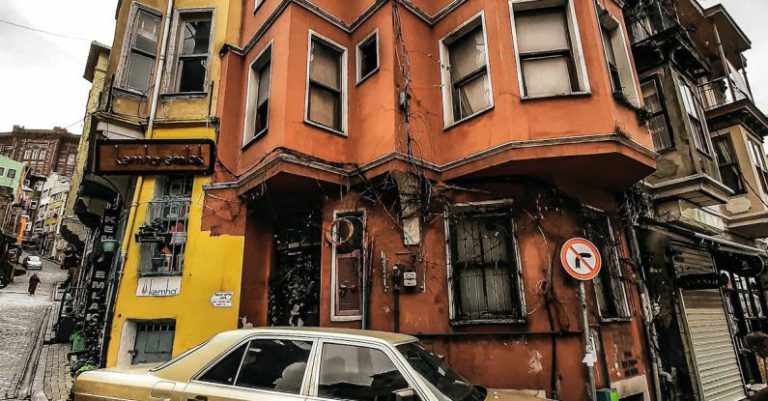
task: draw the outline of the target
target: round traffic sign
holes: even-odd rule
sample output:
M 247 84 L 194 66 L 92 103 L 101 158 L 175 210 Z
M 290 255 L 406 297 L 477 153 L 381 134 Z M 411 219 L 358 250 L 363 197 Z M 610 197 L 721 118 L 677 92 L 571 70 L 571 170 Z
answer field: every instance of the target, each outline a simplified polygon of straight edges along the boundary
M 596 246 L 589 240 L 582 238 L 571 238 L 562 245 L 560 257 L 562 265 L 566 272 L 571 276 L 576 279 L 585 281 L 593 279 L 599 273 L 602 263 L 600 254 Z

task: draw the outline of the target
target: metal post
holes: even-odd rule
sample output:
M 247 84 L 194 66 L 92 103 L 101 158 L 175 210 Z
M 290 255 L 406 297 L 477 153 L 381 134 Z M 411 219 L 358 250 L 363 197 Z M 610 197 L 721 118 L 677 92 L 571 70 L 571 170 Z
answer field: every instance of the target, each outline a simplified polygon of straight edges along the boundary
M 594 357 L 595 352 L 591 337 L 591 331 L 589 327 L 589 323 L 587 305 L 584 281 L 579 281 L 579 296 L 582 319 L 584 348 L 585 350 L 585 357 Z M 596 401 L 596 387 L 593 369 L 593 363 L 586 363 L 586 358 L 585 358 L 586 368 L 588 379 L 588 390 L 589 396 L 592 401 Z

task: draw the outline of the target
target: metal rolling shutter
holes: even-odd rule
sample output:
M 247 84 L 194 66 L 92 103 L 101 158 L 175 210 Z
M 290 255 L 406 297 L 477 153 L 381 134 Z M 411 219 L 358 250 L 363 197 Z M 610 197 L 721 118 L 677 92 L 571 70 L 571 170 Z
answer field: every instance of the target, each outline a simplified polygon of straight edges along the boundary
M 692 352 L 697 372 L 703 401 L 721 401 L 742 400 L 746 398 L 740 370 L 730 332 L 728 328 L 723 301 L 719 290 L 697 290 L 695 291 L 682 291 L 685 315 L 692 345 Z

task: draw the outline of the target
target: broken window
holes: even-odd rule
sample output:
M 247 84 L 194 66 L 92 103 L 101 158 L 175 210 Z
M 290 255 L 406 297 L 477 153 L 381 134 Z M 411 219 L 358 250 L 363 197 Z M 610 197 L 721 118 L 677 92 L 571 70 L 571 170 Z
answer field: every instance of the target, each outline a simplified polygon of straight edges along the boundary
M 126 62 L 124 77 L 124 86 L 146 94 L 149 89 L 155 65 L 157 52 L 160 23 L 160 15 L 148 11 L 144 9 L 137 9 L 132 28 L 132 34 L 129 40 L 129 50 Z
M 592 209 L 584 209 L 583 214 L 587 217 L 583 235 L 594 243 L 600 253 L 602 264 L 600 272 L 593 282 L 601 318 L 627 318 L 631 316 L 627 297 L 624 274 L 621 262 L 619 247 L 608 216 Z
M 445 77 L 444 86 L 451 103 L 445 105 L 448 116 L 447 123 L 454 123 L 488 108 L 492 105 L 487 59 L 487 50 L 485 42 L 484 26 L 482 17 L 478 17 L 467 24 L 441 41 L 442 63 L 447 66 L 448 72 Z
M 668 121 L 667 113 L 663 97 L 658 80 L 654 77 L 641 83 L 641 88 L 645 106 L 650 112 L 649 125 L 656 151 L 660 151 L 672 148 L 674 145 L 671 130 Z
M 344 55 L 345 51 L 325 41 L 313 36 L 310 42 L 310 48 L 308 100 L 308 120 L 324 127 L 337 131 L 343 131 L 342 117 L 342 111 L 344 99 L 343 88 Z
M 512 214 L 508 204 L 500 204 L 476 206 L 458 206 L 450 209 L 448 219 L 450 254 L 449 264 L 450 288 L 453 304 L 452 318 L 457 321 L 470 321 L 504 319 L 521 319 L 525 316 L 517 245 Z
M 750 153 L 754 166 L 756 167 L 758 180 L 760 181 L 763 191 L 764 195 L 768 195 L 768 167 L 766 164 L 766 160 L 762 150 L 761 145 L 756 142 L 752 140 L 748 140 L 749 145 L 750 149 Z
M 248 96 L 246 108 L 246 119 L 244 141 L 246 143 L 266 132 L 268 125 L 271 70 L 271 46 L 268 46 L 256 59 L 252 65 L 250 71 L 248 91 Z
M 360 210 L 350 212 L 336 212 L 331 229 L 331 233 L 334 240 L 333 251 L 334 258 L 333 265 L 333 285 L 334 293 L 332 317 L 341 320 L 357 319 L 361 318 L 362 302 L 362 276 L 364 256 L 364 213 Z
M 704 122 L 704 114 L 701 102 L 697 92 L 688 84 L 682 76 L 678 76 L 680 92 L 682 98 L 684 109 L 688 117 L 692 131 L 693 140 L 695 145 L 698 150 L 708 155 L 711 155 L 710 145 L 708 139 L 708 133 L 707 128 Z
M 716 153 L 721 177 L 724 184 L 733 190 L 735 194 L 741 194 L 746 192 L 741 176 L 741 173 L 731 139 L 729 135 L 723 135 L 713 138 L 713 143 Z
M 569 19 L 568 2 L 564 4 L 552 7 L 518 10 L 516 6 L 513 10 L 516 36 L 516 48 L 520 63 L 524 96 L 533 97 L 569 94 L 577 91 L 582 90 L 576 68 L 576 62 L 571 35 Z
M 139 228 L 135 235 L 136 241 L 141 244 L 139 274 L 143 276 L 158 275 L 179 275 L 183 271 L 184 253 L 187 240 L 188 220 L 193 182 L 193 176 L 163 176 L 156 179 L 155 198 L 147 204 L 147 219 Z
M 317 393 L 318 397 L 359 401 L 394 400 L 396 391 L 407 389 L 411 387 L 390 358 L 382 350 L 358 346 L 335 344 L 324 344 L 319 369 L 319 379 Z M 413 399 L 418 400 L 418 396 Z
M 176 91 L 180 93 L 197 92 L 204 92 L 207 74 L 212 14 L 208 12 L 185 12 L 180 15 L 177 47 L 176 84 Z
M 358 83 L 364 80 L 375 73 L 379 68 L 379 63 L 378 36 L 378 32 L 376 31 L 357 45 L 357 60 L 358 66 L 357 79 Z

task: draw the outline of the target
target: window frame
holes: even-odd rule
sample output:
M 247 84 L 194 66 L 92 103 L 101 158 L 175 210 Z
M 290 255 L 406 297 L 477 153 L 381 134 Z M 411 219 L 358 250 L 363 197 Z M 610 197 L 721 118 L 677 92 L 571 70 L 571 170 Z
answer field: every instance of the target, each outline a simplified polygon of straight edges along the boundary
M 603 9 L 604 12 L 598 15 L 601 38 L 601 44 L 605 56 L 612 92 L 615 96 L 619 96 L 623 97 L 633 105 L 640 108 L 642 92 L 638 89 L 637 84 L 635 67 L 631 60 L 627 46 L 626 36 L 624 32 L 624 25 L 615 17 Z M 614 83 L 614 79 L 611 62 L 608 56 L 609 46 L 613 57 L 613 66 L 616 70 L 617 77 L 620 82 Z
M 126 30 L 123 40 L 123 47 L 119 69 L 119 87 L 124 90 L 145 96 L 153 86 L 153 81 L 157 72 L 157 67 L 158 51 L 161 44 L 161 33 L 164 28 L 163 14 L 160 10 L 154 9 L 140 3 L 134 2 L 129 19 L 131 28 Z M 148 81 L 148 87 L 145 91 L 129 86 L 128 82 L 131 69 L 130 63 L 131 55 L 134 51 L 136 32 L 139 17 L 143 12 L 158 19 L 158 38 L 154 55 L 149 55 L 139 49 L 138 53 L 146 57 L 153 57 L 154 63 Z
M 327 344 L 335 345 L 350 346 L 365 348 L 381 351 L 388 357 L 411 387 L 419 399 L 426 401 L 432 399 L 424 393 L 420 379 L 414 376 L 411 371 L 409 366 L 401 354 L 393 352 L 392 346 L 387 346 L 379 342 L 365 339 L 355 339 L 355 340 L 340 338 L 319 338 L 313 353 L 311 356 L 313 359 L 310 385 L 308 390 L 307 397 L 311 399 L 322 400 L 332 400 L 334 399 L 318 396 L 323 351 L 323 347 Z
M 691 83 L 678 72 L 674 74 L 675 78 L 681 111 L 685 118 L 686 124 L 686 130 L 690 132 L 695 149 L 700 153 L 712 159 L 713 155 L 713 147 L 711 141 L 702 99 L 700 98 L 697 85 Z M 701 128 L 701 139 L 694 130 L 694 119 L 697 126 Z M 689 101 L 693 103 L 689 106 L 694 108 L 696 115 L 692 115 L 688 105 Z M 688 89 L 685 92 L 683 88 Z M 700 143 L 703 139 L 704 143 Z M 690 95 L 690 100 L 687 96 Z
M 723 133 L 712 136 L 712 140 L 713 148 L 716 158 L 722 184 L 729 188 L 734 192 L 733 196 L 745 195 L 748 191 L 748 186 L 746 185 L 738 155 L 735 150 L 735 147 L 733 139 L 729 133 Z M 737 176 L 738 183 L 740 188 L 731 188 L 725 181 L 723 173 L 723 169 L 735 169 Z M 722 141 L 725 142 L 731 157 L 733 160 L 730 162 L 726 162 L 724 158 L 720 155 L 720 147 L 717 143 Z
M 581 39 L 577 16 L 573 0 L 508 0 L 508 3 L 517 71 L 520 100 L 554 98 L 572 96 L 579 96 L 592 94 L 585 57 Z M 570 45 L 571 71 L 576 76 L 571 78 L 572 91 L 568 93 L 539 95 L 527 95 L 522 61 L 526 58 L 521 58 L 518 43 L 518 34 L 515 19 L 515 14 L 555 8 L 563 7 L 565 15 L 566 31 Z M 573 91 L 574 82 L 579 86 Z
M 510 262 L 516 271 L 510 271 L 512 278 L 517 279 L 517 288 L 510 288 L 511 294 L 520 310 L 521 316 L 517 317 L 500 317 L 463 319 L 458 316 L 458 304 L 456 299 L 460 294 L 455 294 L 454 277 L 454 265 L 452 257 L 453 240 L 451 236 L 451 220 L 457 211 L 478 209 L 483 207 L 498 208 L 510 207 L 514 201 L 510 199 L 501 199 L 489 201 L 458 203 L 445 210 L 444 215 L 444 222 L 446 250 L 446 261 L 449 313 L 450 324 L 456 326 L 482 324 L 510 324 L 525 323 L 527 319 L 527 310 L 523 272 L 523 268 L 520 251 L 519 241 L 517 237 L 517 229 L 514 215 L 509 213 L 512 235 L 510 236 L 511 246 L 510 252 L 514 252 L 514 257 Z
M 17 174 L 17 170 L 15 169 L 8 169 L 7 176 L 8 178 L 15 179 Z
M 765 198 L 768 194 L 768 162 L 764 159 L 766 159 L 762 143 L 757 143 L 753 138 L 745 138 L 748 144 L 750 159 L 754 168 L 757 181 L 760 183 L 763 192 L 762 197 Z
M 380 69 L 381 64 L 380 45 L 380 41 L 378 28 L 375 29 L 358 42 L 359 43 L 355 46 L 356 70 L 356 85 L 360 85 L 369 78 L 377 73 Z M 376 44 L 376 66 L 369 72 L 363 76 L 361 71 L 362 63 L 361 64 L 362 56 L 361 48 L 369 43 L 374 40 Z
M 209 7 L 202 7 L 200 8 L 191 8 L 179 9 L 174 12 L 174 21 L 172 27 L 173 35 L 170 42 L 169 55 L 172 62 L 166 72 L 165 78 L 164 95 L 197 95 L 208 94 L 209 88 L 208 82 L 211 72 L 211 55 L 214 43 L 216 9 Z M 188 18 L 197 14 L 207 14 L 210 19 L 209 41 L 207 50 L 205 54 L 205 67 L 206 71 L 203 80 L 203 91 L 180 91 L 181 70 L 180 66 L 183 58 L 190 59 L 199 59 L 203 57 L 202 53 L 183 55 L 182 52 L 183 31 L 185 22 L 204 20 L 204 18 L 196 17 Z
M 249 74 L 246 93 L 246 109 L 244 121 L 242 148 L 246 147 L 266 134 L 269 128 L 269 118 L 271 113 L 272 71 L 272 64 L 273 42 L 271 39 L 264 48 L 258 53 L 253 62 L 250 63 L 248 73 Z M 263 128 L 257 132 L 255 130 L 255 114 L 259 107 L 258 103 L 258 98 L 260 86 L 260 74 L 268 64 L 270 68 L 269 79 L 269 88 L 267 96 L 267 113 L 266 122 Z M 254 70 L 258 65 L 258 71 Z
M 648 83 L 652 83 L 656 91 L 656 95 L 659 100 L 660 110 L 651 113 L 650 116 L 649 121 L 654 118 L 661 115 L 664 119 L 667 132 L 667 138 L 669 141 L 670 145 L 663 148 L 655 148 L 656 152 L 659 153 L 676 149 L 676 143 L 673 130 L 671 125 L 662 83 L 657 74 L 652 76 L 644 79 L 640 82 L 640 95 L 644 99 L 642 87 Z M 652 139 L 653 141 L 653 132 L 651 132 Z M 656 143 L 654 141 L 654 147 L 656 147 Z
M 331 287 L 330 320 L 333 322 L 341 322 L 358 321 L 362 320 L 362 309 L 360 314 L 354 315 L 342 315 L 336 313 L 337 281 L 338 276 L 337 269 L 337 245 L 331 244 Z M 341 216 L 353 213 L 362 213 L 363 235 L 361 253 L 361 260 L 363 264 L 367 259 L 367 250 L 365 246 L 365 232 L 367 220 L 367 214 L 365 209 L 349 209 L 345 210 L 334 210 L 333 217 L 334 221 Z M 365 284 L 365 277 L 360 273 L 361 283 Z M 332 231 L 330 234 L 335 235 Z
M 348 138 L 348 49 L 340 44 L 309 28 L 308 32 L 307 51 L 305 90 L 304 123 L 309 125 Z M 340 130 L 334 127 L 330 127 L 310 119 L 310 96 L 312 81 L 310 78 L 313 40 L 317 40 L 324 45 L 336 50 L 340 53 L 339 61 L 340 69 L 340 81 L 341 87 L 339 92 L 340 98 L 339 112 L 340 124 Z M 324 88 L 327 86 L 317 83 Z
M 189 382 L 201 385 L 255 392 L 264 392 L 268 394 L 272 394 L 284 396 L 295 396 L 302 399 L 312 384 L 311 379 L 316 373 L 315 362 L 316 356 L 319 352 L 319 346 L 322 340 L 315 336 L 286 333 L 260 333 L 245 337 L 230 346 L 225 350 L 220 352 L 214 359 L 212 359 L 199 370 L 191 376 Z M 290 393 L 267 389 L 239 386 L 235 385 L 241 369 L 244 358 L 250 344 L 254 340 L 304 341 L 312 343 L 312 347 L 308 356 L 307 365 L 299 392 L 298 394 Z M 209 382 L 200 380 L 200 378 L 243 345 L 246 346 L 232 384 L 225 384 Z
M 485 11 L 483 10 L 467 19 L 445 35 L 439 41 L 439 54 L 441 73 L 441 90 L 444 131 L 491 110 L 495 107 L 495 102 L 493 91 L 488 40 Z M 481 29 L 485 48 L 485 65 L 470 73 L 455 83 L 451 73 L 451 67 L 450 46 L 479 27 Z M 455 114 L 454 107 L 456 88 L 457 83 L 465 84 L 483 75 L 482 68 L 488 80 L 489 102 L 487 106 L 468 115 L 458 118 Z

